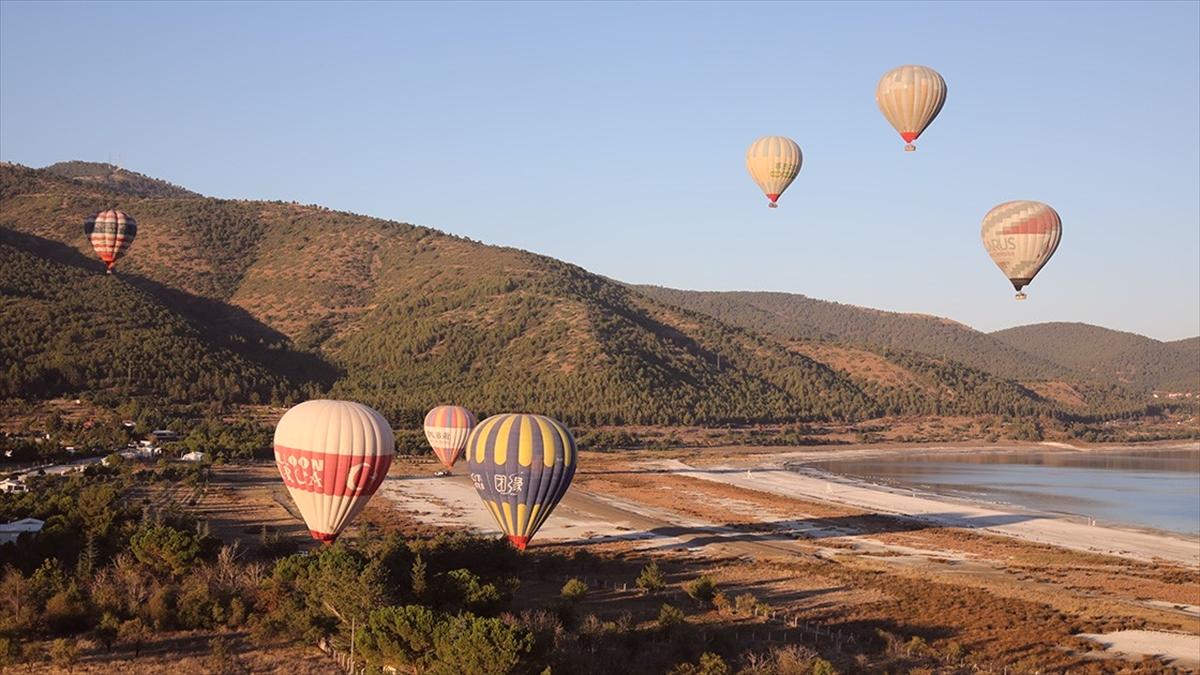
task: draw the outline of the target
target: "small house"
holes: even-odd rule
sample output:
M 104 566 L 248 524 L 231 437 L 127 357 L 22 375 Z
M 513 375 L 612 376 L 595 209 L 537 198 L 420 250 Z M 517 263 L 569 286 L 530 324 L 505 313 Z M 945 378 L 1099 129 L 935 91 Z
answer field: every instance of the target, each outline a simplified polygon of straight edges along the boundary
M 198 451 L 194 451 L 182 455 L 181 460 L 191 462 L 203 462 L 207 457 L 206 453 Z
M 22 481 L 10 478 L 0 481 L 0 492 L 6 493 L 23 492 L 27 492 L 27 487 Z
M 150 439 L 154 444 L 159 444 L 166 442 L 178 441 L 180 438 L 179 434 L 170 430 L 161 429 L 159 430 L 150 431 Z

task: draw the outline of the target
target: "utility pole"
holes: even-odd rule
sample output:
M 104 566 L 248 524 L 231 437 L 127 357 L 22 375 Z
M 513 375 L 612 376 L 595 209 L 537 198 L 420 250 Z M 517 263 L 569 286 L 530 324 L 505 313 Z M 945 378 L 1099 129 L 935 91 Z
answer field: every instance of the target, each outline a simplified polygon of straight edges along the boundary
M 350 659 L 348 671 L 351 675 L 353 675 L 354 669 L 354 660 L 355 638 L 355 620 L 352 616 L 351 646 L 350 644 Z

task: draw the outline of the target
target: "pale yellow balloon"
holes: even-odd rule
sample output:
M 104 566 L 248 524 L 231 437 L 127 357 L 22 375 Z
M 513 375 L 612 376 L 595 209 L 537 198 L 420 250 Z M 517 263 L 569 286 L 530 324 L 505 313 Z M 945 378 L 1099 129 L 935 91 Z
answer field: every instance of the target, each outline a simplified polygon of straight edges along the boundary
M 985 248 L 992 259 L 1010 281 L 1018 292 L 1016 298 L 1022 301 L 1026 296 L 1020 289 L 1028 285 L 1055 252 L 1061 240 L 1062 232 L 1061 218 L 1055 210 L 1048 205 L 1037 201 L 1020 200 L 1003 203 L 990 210 L 983 219 L 981 235 Z
M 876 101 L 884 116 L 906 142 L 905 151 L 913 151 L 917 148 L 912 144 L 936 117 L 945 103 L 947 86 L 940 74 L 928 67 L 917 65 L 905 65 L 891 70 L 884 74 L 877 86 Z
M 803 160 L 800 146 L 789 138 L 780 136 L 765 136 L 755 141 L 747 151 L 746 160 L 747 168 L 752 178 L 771 201 L 768 206 L 774 208 L 780 196 L 794 180 L 799 173 Z

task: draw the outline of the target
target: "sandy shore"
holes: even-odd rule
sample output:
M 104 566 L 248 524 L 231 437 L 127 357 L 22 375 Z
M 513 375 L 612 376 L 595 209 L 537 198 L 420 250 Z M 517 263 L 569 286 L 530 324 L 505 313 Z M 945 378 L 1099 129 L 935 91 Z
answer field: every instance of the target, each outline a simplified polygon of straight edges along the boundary
M 1080 634 L 1080 636 L 1096 641 L 1108 651 L 1133 655 L 1152 655 L 1164 657 L 1167 662 L 1180 667 L 1191 668 L 1200 667 L 1200 636 L 1141 630 L 1126 630 L 1103 634 Z
M 940 525 L 984 530 L 1034 542 L 1077 550 L 1149 561 L 1160 559 L 1200 568 L 1200 540 L 1166 534 L 1083 524 L 1058 517 L 1016 510 L 1002 510 L 925 496 L 905 495 L 863 483 L 824 480 L 784 469 L 779 462 L 767 463 L 756 468 L 728 465 L 698 468 L 673 459 L 657 463 L 659 467 L 688 476 L 783 496 L 842 504 L 879 513 L 903 516 Z

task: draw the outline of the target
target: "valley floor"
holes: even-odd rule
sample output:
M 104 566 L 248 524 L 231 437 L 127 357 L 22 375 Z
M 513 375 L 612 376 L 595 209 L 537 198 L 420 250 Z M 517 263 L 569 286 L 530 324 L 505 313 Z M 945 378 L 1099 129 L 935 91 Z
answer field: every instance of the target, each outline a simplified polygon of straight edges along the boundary
M 560 576 L 523 578 L 514 611 L 549 606 L 568 577 L 582 578 L 591 589 L 576 610 L 608 620 L 627 611 L 642 625 L 652 625 L 664 599 L 686 609 L 689 623 L 755 652 L 782 644 L 800 644 L 833 661 L 844 672 L 874 672 L 888 658 L 901 663 L 905 654 L 933 654 L 953 672 L 1186 672 L 1200 668 L 1200 541 L 1161 533 L 1092 526 L 1067 519 L 908 495 L 860 484 L 830 481 L 783 470 L 781 462 L 816 455 L 825 458 L 901 451 L 897 449 L 841 446 L 830 449 L 731 448 L 623 453 L 583 453 L 573 487 L 530 547 L 529 555 L 558 551 L 569 559 Z M 360 519 L 369 529 L 351 528 L 348 538 L 374 529 L 432 533 L 449 527 L 499 533 L 459 465 L 451 477 L 433 478 L 437 463 L 398 457 L 387 481 Z M 224 538 L 240 538 L 253 556 L 262 524 L 302 549 L 311 546 L 272 465 L 216 467 L 214 481 L 191 507 Z M 161 672 L 164 650 L 180 649 L 177 664 L 201 665 L 207 639 L 196 639 L 192 655 L 188 636 L 164 635 L 150 658 L 90 651 L 75 672 L 107 672 L 119 661 L 121 672 Z M 334 663 L 310 645 L 293 644 L 290 651 L 261 650 L 235 635 L 234 646 L 251 672 L 333 672 Z M 748 612 L 698 608 L 679 589 L 700 575 L 709 575 L 729 598 L 750 593 L 765 609 Z M 646 597 L 633 586 L 640 568 L 652 559 L 661 564 L 671 588 L 662 596 Z

